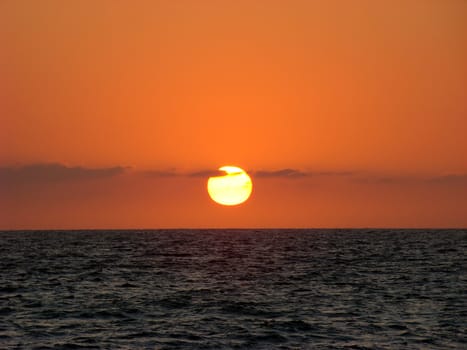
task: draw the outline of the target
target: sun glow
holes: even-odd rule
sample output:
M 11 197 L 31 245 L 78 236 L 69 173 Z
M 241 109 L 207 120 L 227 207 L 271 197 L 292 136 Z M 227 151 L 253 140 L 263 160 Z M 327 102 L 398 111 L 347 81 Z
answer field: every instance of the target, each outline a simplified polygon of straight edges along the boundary
M 250 197 L 252 190 L 252 182 L 250 176 L 241 168 L 233 166 L 224 166 L 218 169 L 224 171 L 227 175 L 211 177 L 208 179 L 207 188 L 209 194 L 212 200 L 223 205 L 231 206 L 240 204 L 244 202 Z

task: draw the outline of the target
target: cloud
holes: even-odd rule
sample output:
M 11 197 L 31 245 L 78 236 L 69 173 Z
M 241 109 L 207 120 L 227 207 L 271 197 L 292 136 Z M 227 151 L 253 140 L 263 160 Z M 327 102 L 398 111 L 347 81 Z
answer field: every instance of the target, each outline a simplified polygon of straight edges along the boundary
M 367 174 L 354 177 L 352 180 L 357 183 L 364 184 L 393 184 L 408 183 L 417 182 L 417 178 L 406 176 L 395 176 L 375 174 Z
M 430 178 L 429 181 L 434 183 L 447 184 L 462 184 L 467 185 L 467 174 L 450 174 L 448 175 L 444 175 Z
M 259 178 L 287 178 L 291 179 L 304 177 L 319 176 L 350 176 L 354 174 L 354 172 L 346 171 L 327 171 L 305 172 L 299 169 L 287 168 L 274 170 L 249 170 L 247 171 L 251 176 Z M 141 171 L 142 174 L 152 177 L 178 177 L 205 178 L 213 176 L 221 176 L 226 174 L 218 170 L 204 169 L 192 171 L 177 171 L 175 168 L 167 170 L 153 170 Z
M 206 169 L 182 172 L 184 171 L 177 171 L 175 168 L 170 170 L 150 170 L 142 172 L 144 174 L 153 177 L 179 177 L 202 178 L 206 178 L 214 176 L 221 176 L 226 174 L 223 171 Z M 253 171 L 255 170 L 246 171 L 251 175 L 257 177 L 286 177 L 290 178 L 295 177 L 307 176 L 308 174 L 298 170 L 292 169 L 280 169 L 282 170 L 266 171 Z
M 341 179 L 363 185 L 400 186 L 442 186 L 467 189 L 467 173 L 425 176 L 419 175 L 390 174 L 365 172 L 343 171 L 305 171 L 295 168 L 284 168 L 273 170 L 249 170 L 248 173 L 255 179 L 284 179 L 292 181 L 296 179 Z M 40 163 L 20 166 L 0 166 L 0 189 L 5 190 L 10 189 L 15 190 L 21 187 L 33 185 L 47 186 L 51 184 L 70 183 L 96 179 L 107 179 L 124 174 L 129 168 L 121 166 L 96 168 L 92 167 L 70 166 L 58 163 Z M 159 178 L 180 178 L 207 179 L 207 177 L 225 175 L 222 171 L 205 169 L 189 171 L 180 171 L 174 168 L 161 170 L 157 169 L 133 172 L 133 174 L 141 174 L 148 177 Z
M 141 173 L 149 177 L 161 178 L 180 177 L 191 177 L 195 178 L 200 177 L 207 177 L 224 175 L 224 173 L 220 171 L 216 170 L 202 170 L 187 172 L 182 172 L 175 169 L 171 169 L 169 170 L 150 170 L 142 171 Z
M 225 173 L 221 171 L 217 170 L 199 170 L 201 171 L 196 171 L 185 174 L 190 177 L 205 177 L 220 176 L 225 175 Z
M 0 182 L 4 185 L 12 184 L 35 183 L 51 183 L 69 181 L 78 181 L 91 179 L 106 178 L 115 176 L 124 173 L 127 168 L 121 166 L 102 168 L 72 167 L 57 163 L 42 163 L 38 164 L 34 164 L 14 167 L 0 167 Z
M 308 173 L 303 172 L 299 170 L 295 169 L 285 168 L 287 169 L 273 170 L 267 170 L 253 171 L 251 172 L 253 176 L 261 178 L 270 178 L 274 177 L 289 178 L 296 178 L 301 177 L 308 176 Z
M 388 175 L 368 174 L 365 176 L 358 176 L 353 179 L 356 183 L 368 184 L 409 185 L 455 185 L 462 185 L 467 186 L 467 174 L 454 174 L 433 176 L 409 175 Z
M 315 171 L 307 172 L 297 169 L 287 168 L 276 170 L 267 170 L 253 171 L 251 172 L 253 176 L 261 178 L 291 178 L 314 177 L 324 177 L 347 176 L 351 176 L 355 174 L 354 172 L 350 171 Z
M 442 185 L 467 185 L 467 174 L 457 174 L 434 176 L 423 176 L 419 175 L 374 173 L 367 171 L 352 171 L 348 170 L 336 171 L 317 170 L 313 171 L 306 171 L 295 168 L 281 168 L 283 169 L 250 170 L 246 171 L 254 178 L 263 179 L 271 179 L 275 178 L 295 180 L 296 179 L 309 179 L 313 178 L 318 179 L 331 178 L 329 179 L 341 178 L 353 182 L 361 184 L 398 185 L 419 185 L 423 184 Z M 213 176 L 221 176 L 225 174 L 222 171 L 205 169 L 190 171 L 181 171 L 174 168 L 167 170 L 154 170 L 142 171 L 141 173 L 151 177 L 162 178 L 178 177 L 199 178 L 207 178 Z

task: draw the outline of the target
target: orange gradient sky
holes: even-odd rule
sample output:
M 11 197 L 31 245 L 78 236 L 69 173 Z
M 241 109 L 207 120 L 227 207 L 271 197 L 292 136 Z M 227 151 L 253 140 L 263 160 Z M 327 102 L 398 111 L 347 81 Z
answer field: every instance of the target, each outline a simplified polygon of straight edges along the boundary
M 467 2 L 462 0 L 300 1 L 249 0 L 229 1 L 24 1 L 1 1 L 0 7 L 0 228 L 307 227 L 467 227 Z M 205 188 L 209 172 L 229 163 L 250 171 L 254 186 L 252 197 L 239 207 L 222 207 L 210 200 Z

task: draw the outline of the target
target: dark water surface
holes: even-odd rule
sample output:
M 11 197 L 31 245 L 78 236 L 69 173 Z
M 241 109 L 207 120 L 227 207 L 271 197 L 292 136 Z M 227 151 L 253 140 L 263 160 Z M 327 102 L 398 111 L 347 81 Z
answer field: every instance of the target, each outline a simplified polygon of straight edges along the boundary
M 78 348 L 129 349 L 378 349 L 467 349 L 467 230 L 157 230 L 153 231 L 84 231 L 0 232 L 0 349 L 73 349 Z

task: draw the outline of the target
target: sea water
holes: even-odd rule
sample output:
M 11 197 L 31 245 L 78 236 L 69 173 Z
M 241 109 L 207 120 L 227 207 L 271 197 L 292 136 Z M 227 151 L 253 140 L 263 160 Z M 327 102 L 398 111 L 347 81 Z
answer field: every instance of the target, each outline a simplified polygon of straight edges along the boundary
M 0 232 L 0 349 L 11 349 L 312 349 L 467 349 L 467 230 L 275 230 L 143 230 L 109 231 L 32 231 Z

